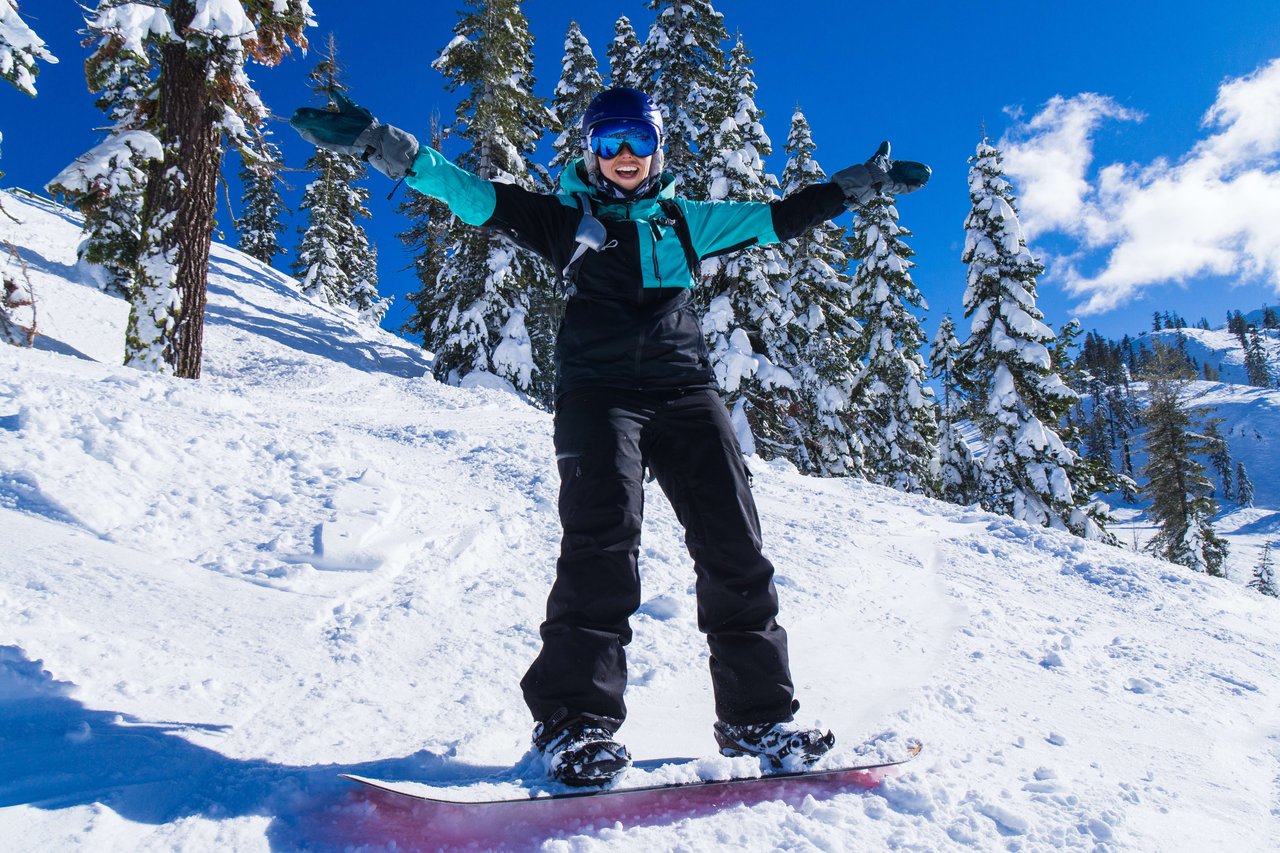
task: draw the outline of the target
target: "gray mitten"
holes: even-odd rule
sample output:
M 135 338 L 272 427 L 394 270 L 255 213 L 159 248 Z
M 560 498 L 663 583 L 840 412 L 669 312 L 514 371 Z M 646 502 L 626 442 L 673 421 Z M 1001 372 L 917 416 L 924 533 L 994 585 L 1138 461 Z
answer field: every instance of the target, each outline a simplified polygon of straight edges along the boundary
M 407 132 L 393 126 L 381 124 L 368 110 L 355 104 L 339 91 L 335 90 L 330 93 L 337 110 L 329 109 L 299 108 L 289 122 L 305 140 L 328 150 L 360 157 L 389 178 L 397 180 L 409 174 L 419 149 L 417 139 Z
M 896 196 L 918 190 L 927 183 L 932 171 L 926 164 L 911 161 L 895 162 L 889 159 L 890 145 L 886 140 L 880 146 L 875 155 L 864 164 L 849 167 L 834 174 L 830 180 L 839 186 L 844 193 L 847 205 L 851 207 L 864 206 L 883 192 Z
M 412 165 L 419 151 L 419 144 L 414 136 L 408 132 L 394 126 L 375 123 L 363 132 L 356 140 L 356 147 L 362 151 L 361 157 L 377 170 L 391 179 L 398 180 L 410 174 Z

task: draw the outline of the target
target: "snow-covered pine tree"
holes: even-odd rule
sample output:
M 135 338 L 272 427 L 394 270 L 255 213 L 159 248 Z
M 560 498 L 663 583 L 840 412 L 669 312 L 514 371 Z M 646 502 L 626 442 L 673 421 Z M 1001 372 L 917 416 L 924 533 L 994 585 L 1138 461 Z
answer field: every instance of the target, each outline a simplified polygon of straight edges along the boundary
M 85 63 L 86 77 L 90 90 L 98 93 L 97 106 L 106 113 L 111 126 L 106 140 L 79 157 L 45 186 L 50 193 L 65 197 L 85 217 L 77 255 L 88 276 L 106 293 L 127 298 L 135 275 L 141 235 L 141 215 L 147 176 L 147 164 L 161 155 L 160 141 L 155 137 L 155 115 L 154 46 L 139 45 L 137 54 L 118 32 L 99 30 L 96 17 L 88 20 L 89 31 L 97 37 L 96 47 Z M 101 0 L 97 10 L 120 5 L 124 0 Z
M 1222 496 L 1225 501 L 1234 498 L 1233 467 L 1229 447 L 1226 439 L 1222 436 L 1218 427 L 1222 419 L 1210 419 L 1205 426 L 1204 435 L 1210 455 L 1210 461 L 1222 485 Z
M 1095 504 L 1090 495 L 1073 487 L 1072 474 L 1078 458 L 1063 442 L 1054 428 L 1077 396 L 1053 370 L 1049 347 L 1055 338 L 1036 306 L 1036 279 L 1044 270 L 1027 249 L 1015 209 L 1016 199 L 1002 169 L 1000 152 L 983 138 L 970 162 L 969 187 L 972 206 L 966 221 L 966 245 L 961 259 L 969 266 L 963 305 L 972 327 L 956 358 L 956 378 L 966 402 L 966 414 L 981 434 L 988 450 L 982 459 L 982 505 L 989 510 L 1092 539 L 1109 539 L 1104 527 L 1105 507 Z
M 795 317 L 788 325 L 799 359 L 793 373 L 800 384 L 802 430 L 811 472 L 824 476 L 855 476 L 861 471 L 861 451 L 852 424 L 852 393 L 855 369 L 850 350 L 859 328 L 853 316 L 845 229 L 833 222 L 823 222 L 781 247 L 790 274 L 789 285 Z M 825 182 L 828 177 L 818 162 L 810 125 L 798 105 L 792 117 L 786 149 L 788 160 L 781 179 L 784 197 L 812 184 Z
M 955 322 L 949 313 L 945 313 L 932 340 L 929 354 L 930 376 L 939 380 L 942 387 L 943 396 L 940 408 L 941 414 L 946 414 L 960 407 L 961 398 L 956 385 L 955 372 L 955 364 L 960 345 L 955 332 Z
M 764 458 L 788 458 L 802 470 L 815 470 L 809 455 L 801 415 L 799 384 L 791 371 L 799 365 L 802 343 L 793 339 L 791 327 L 800 312 L 793 300 L 786 263 L 778 245 L 748 248 L 723 258 L 699 289 L 706 300 L 727 299 L 731 317 L 721 310 L 705 315 L 717 324 L 704 326 L 713 365 L 742 439 L 750 429 L 751 438 L 744 441 Z M 753 101 L 757 88 L 751 66 L 753 60 L 742 41 L 738 38 L 724 75 L 725 86 L 718 90 L 720 101 L 712 106 L 713 114 L 724 116 L 708 140 L 708 196 L 712 201 L 766 202 L 777 197 L 778 180 L 765 171 L 764 159 L 773 149 L 761 123 L 762 113 Z M 726 360 L 740 365 L 743 335 L 750 344 L 754 366 L 743 372 L 737 384 Z
M 452 296 L 439 287 L 438 280 L 448 254 L 452 214 L 444 203 L 411 189 L 406 199 L 399 204 L 398 211 L 410 221 L 409 227 L 397 235 L 403 246 L 414 257 L 413 266 L 419 288 L 405 297 L 413 307 L 412 313 L 400 329 L 400 333 L 420 337 L 424 342 L 429 339 L 433 322 L 448 313 Z M 433 111 L 429 120 L 429 145 L 438 151 L 442 150 L 445 136 L 439 113 Z
M 551 107 L 559 133 L 553 145 L 555 155 L 549 165 L 551 172 L 555 174 L 573 160 L 582 156 L 581 119 L 591 101 L 603 88 L 596 59 L 586 38 L 575 21 L 571 21 L 566 35 L 561 77 L 555 89 Z
M 311 19 L 309 0 L 275 0 L 271 2 L 232 0 L 149 0 L 98 9 L 91 24 L 95 30 L 117 34 L 131 52 L 141 57 L 154 50 L 159 59 L 155 122 L 164 158 L 150 163 L 141 218 L 141 238 L 126 339 L 126 364 L 197 379 L 201 369 L 209 251 L 213 228 L 219 167 L 226 144 L 239 148 L 253 141 L 268 112 L 244 71 L 249 58 L 267 66 L 280 62 L 292 43 L 305 47 L 303 31 Z
M 636 79 L 637 86 L 650 94 L 663 113 L 665 171 L 676 177 L 678 190 L 683 197 L 701 199 L 707 185 L 709 151 L 699 149 L 708 133 L 716 128 L 710 117 L 714 91 L 722 89 L 726 62 L 722 45 L 727 39 L 722 15 L 713 8 L 710 0 L 650 0 L 649 8 L 658 13 L 643 46 L 641 70 Z
M 1248 475 L 1243 462 L 1237 462 L 1235 471 L 1236 491 L 1236 503 L 1243 508 L 1253 506 L 1254 498 L 1254 486 Z
M 1271 542 L 1265 542 L 1259 562 L 1247 587 L 1256 590 L 1261 594 L 1280 599 L 1280 584 L 1277 580 L 1271 557 Z
M 932 341 L 929 359 L 932 376 L 940 381 L 943 391 L 943 399 L 938 418 L 939 433 L 938 442 L 941 494 L 943 500 L 965 506 L 976 503 L 979 498 L 980 470 L 972 450 L 961 430 L 962 415 L 961 398 L 956 386 L 955 361 L 960 345 L 955 335 L 955 326 L 950 314 L 945 314 Z
M 307 212 L 293 269 L 303 291 L 332 305 L 350 306 L 375 325 L 390 303 L 377 296 L 376 252 L 359 220 L 371 217 L 368 209 L 369 189 L 357 184 L 367 177 L 367 168 L 360 158 L 317 148 L 306 166 L 316 176 L 305 190 L 298 210 Z M 308 77 L 317 96 L 328 101 L 330 91 L 344 91 L 335 37 L 330 33 L 323 53 Z
M 938 428 L 932 390 L 927 387 L 927 370 L 920 352 L 925 337 L 911 308 L 928 308 L 910 275 L 912 251 L 903 239 L 911 233 L 898 224 L 898 213 L 891 196 L 878 196 L 856 212 L 852 242 L 854 257 L 859 263 L 853 278 L 854 315 L 861 325 L 853 354 L 859 369 L 855 386 L 857 428 L 864 451 L 863 475 L 867 480 L 907 492 L 936 496 L 940 494 L 941 476 L 938 442 Z
M 1212 496 L 1212 485 L 1196 457 L 1207 451 L 1206 438 L 1193 430 L 1193 418 L 1203 415 L 1203 410 L 1188 407 L 1183 399 L 1188 381 L 1195 376 L 1179 353 L 1162 341 L 1156 341 L 1154 353 L 1147 366 L 1148 406 L 1141 417 L 1147 428 L 1145 436 L 1147 459 L 1143 472 L 1148 481 L 1144 489 L 1151 502 L 1149 513 L 1158 530 L 1145 547 L 1148 551 L 1168 561 L 1221 577 L 1229 546 L 1217 536 L 1211 523 L 1218 507 Z
M 618 18 L 614 28 L 615 36 L 608 49 L 606 55 L 609 66 L 609 87 L 619 87 L 644 88 L 641 65 L 642 61 L 642 46 L 629 18 L 625 15 Z
M 280 245 L 279 235 L 285 230 L 281 215 L 287 212 L 278 188 L 279 174 L 282 164 L 280 150 L 273 144 L 265 141 L 259 151 L 254 152 L 247 148 L 241 151 L 242 164 L 239 174 L 242 186 L 242 214 L 236 225 L 239 236 L 237 246 L 241 251 L 270 266 L 277 255 L 286 253 Z
M 438 279 L 442 297 L 449 303 L 448 311 L 435 319 L 425 345 L 435 353 L 436 376 L 455 383 L 476 370 L 495 373 L 546 406 L 550 404 L 554 382 L 552 352 L 562 304 L 555 271 L 494 232 L 458 224 L 450 239 L 455 245 Z M 483 178 L 511 182 L 533 189 L 546 189 L 550 184 L 549 174 L 532 160 L 539 137 L 551 121 L 547 107 L 534 93 L 532 42 L 527 20 L 516 0 L 468 0 L 452 39 L 432 65 L 448 79 L 448 89 L 466 91 L 457 108 L 453 135 L 470 146 L 457 157 L 458 164 Z

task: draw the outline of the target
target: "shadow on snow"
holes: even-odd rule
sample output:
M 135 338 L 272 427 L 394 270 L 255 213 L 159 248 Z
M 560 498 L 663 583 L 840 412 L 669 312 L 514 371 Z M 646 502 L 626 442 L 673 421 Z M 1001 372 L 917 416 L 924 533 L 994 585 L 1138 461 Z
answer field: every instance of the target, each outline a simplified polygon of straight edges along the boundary
M 272 819 L 265 836 L 273 849 L 334 851 L 350 849 L 439 850 L 443 849 L 532 850 L 547 840 L 616 825 L 664 825 L 717 812 L 725 806 L 782 800 L 796 808 L 808 797 L 826 798 L 850 788 L 812 789 L 775 785 L 717 797 L 694 790 L 656 798 L 635 796 L 533 802 L 495 808 L 483 805 L 440 805 L 385 793 L 339 778 L 342 773 L 376 778 L 409 779 L 446 786 L 516 773 L 520 768 L 468 765 L 450 757 L 423 751 L 406 757 L 346 765 L 291 766 L 263 760 L 231 758 L 180 737 L 182 732 L 218 733 L 228 726 L 142 721 L 128 715 L 90 709 L 71 697 L 75 685 L 57 680 L 18 646 L 0 646 L 0 741 L 4 746 L 4 761 L 0 765 L 0 808 L 23 805 L 50 811 L 99 803 L 132 822 L 156 826 L 195 816 L 213 820 L 258 816 Z
M 261 760 L 231 758 L 178 736 L 183 731 L 219 732 L 226 726 L 141 721 L 128 715 L 90 709 L 70 696 L 75 685 L 56 680 L 17 646 L 0 646 L 0 739 L 5 757 L 0 764 L 0 809 L 23 804 L 50 811 L 95 803 L 106 806 L 130 821 L 157 826 L 194 815 L 215 820 L 258 815 L 274 818 L 267 835 L 273 849 L 343 849 L 354 843 L 380 843 L 414 847 L 412 840 L 395 839 L 379 828 L 378 811 L 354 784 L 338 778 L 339 772 L 395 778 L 425 778 L 444 782 L 477 778 L 504 769 L 465 765 L 425 751 L 405 758 L 350 765 L 289 766 Z

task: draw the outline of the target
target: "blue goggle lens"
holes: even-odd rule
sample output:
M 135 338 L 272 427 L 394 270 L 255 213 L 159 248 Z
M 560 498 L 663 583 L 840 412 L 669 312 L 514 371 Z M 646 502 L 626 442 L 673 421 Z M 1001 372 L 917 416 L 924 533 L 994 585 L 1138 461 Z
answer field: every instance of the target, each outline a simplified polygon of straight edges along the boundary
M 625 144 L 636 157 L 646 157 L 654 154 L 659 146 L 659 139 L 655 128 L 647 123 L 631 119 L 613 119 L 598 123 L 590 129 L 589 144 L 592 152 L 605 159 L 611 159 L 617 156 Z

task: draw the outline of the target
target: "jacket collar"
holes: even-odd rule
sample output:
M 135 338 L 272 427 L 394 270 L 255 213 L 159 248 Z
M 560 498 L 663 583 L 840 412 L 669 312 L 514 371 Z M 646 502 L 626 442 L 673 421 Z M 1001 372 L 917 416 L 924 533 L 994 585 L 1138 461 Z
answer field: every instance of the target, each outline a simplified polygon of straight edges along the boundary
M 656 185 L 656 191 L 652 188 L 644 195 L 628 199 L 606 197 L 588 181 L 584 159 L 577 158 L 566 165 L 559 177 L 559 189 L 561 194 L 570 195 L 587 192 L 595 203 L 602 204 L 625 202 L 637 203 L 662 199 L 671 199 L 675 197 L 675 178 L 669 173 L 662 173 Z

